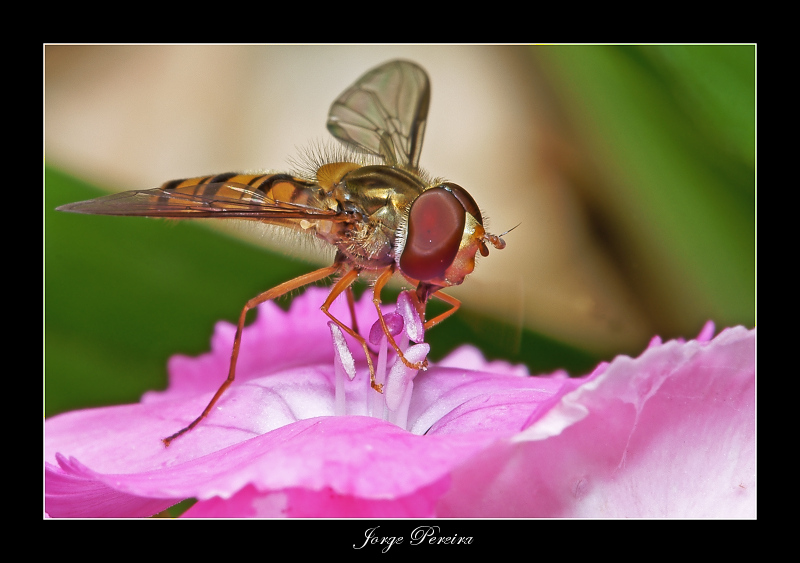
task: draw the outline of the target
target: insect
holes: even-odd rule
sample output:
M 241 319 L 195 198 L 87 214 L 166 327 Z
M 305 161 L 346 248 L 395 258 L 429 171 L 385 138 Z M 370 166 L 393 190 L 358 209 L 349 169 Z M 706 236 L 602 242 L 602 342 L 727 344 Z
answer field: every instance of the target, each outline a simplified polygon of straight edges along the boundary
M 372 283 L 373 299 L 382 329 L 401 360 L 410 368 L 425 369 L 427 362 L 411 363 L 405 358 L 390 332 L 380 308 L 380 291 L 397 271 L 416 288 L 411 297 L 423 321 L 427 302 L 433 295 L 450 305 L 450 309 L 423 324 L 428 329 L 454 314 L 461 302 L 439 290 L 461 284 L 474 267 L 476 252 L 487 257 L 490 247 L 505 248 L 503 237 L 486 233 L 480 208 L 466 190 L 451 182 L 432 179 L 418 167 L 430 99 L 429 76 L 418 64 L 394 59 L 367 72 L 332 103 L 326 127 L 347 149 L 346 155 L 316 163 L 307 174 L 246 174 L 230 173 L 170 181 L 155 189 L 128 191 L 59 207 L 60 211 L 91 214 L 172 218 L 209 218 L 250 220 L 285 227 L 315 236 L 336 248 L 333 264 L 302 275 L 270 289 L 249 300 L 241 311 L 234 339 L 228 375 L 203 412 L 191 424 L 163 440 L 165 445 L 200 424 L 233 381 L 247 312 L 259 304 L 331 276 L 337 277 L 321 309 L 331 320 L 360 343 L 366 355 L 372 387 L 380 393 L 369 348 L 354 323 L 352 284 L 361 276 Z M 344 292 L 349 300 L 352 320 L 349 326 L 328 312 L 331 303 Z

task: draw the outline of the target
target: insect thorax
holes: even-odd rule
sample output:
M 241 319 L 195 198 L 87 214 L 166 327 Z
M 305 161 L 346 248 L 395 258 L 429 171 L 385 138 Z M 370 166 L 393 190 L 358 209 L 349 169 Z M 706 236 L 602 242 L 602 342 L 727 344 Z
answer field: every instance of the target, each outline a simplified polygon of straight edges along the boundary
M 354 222 L 337 225 L 332 236 L 320 235 L 333 244 L 346 256 L 356 264 L 366 269 L 380 269 L 395 261 L 395 239 L 398 226 L 411 203 L 425 188 L 424 182 L 416 175 L 402 169 L 383 165 L 371 165 L 357 168 L 344 175 L 342 179 L 333 186 L 329 194 L 341 208 L 354 217 Z

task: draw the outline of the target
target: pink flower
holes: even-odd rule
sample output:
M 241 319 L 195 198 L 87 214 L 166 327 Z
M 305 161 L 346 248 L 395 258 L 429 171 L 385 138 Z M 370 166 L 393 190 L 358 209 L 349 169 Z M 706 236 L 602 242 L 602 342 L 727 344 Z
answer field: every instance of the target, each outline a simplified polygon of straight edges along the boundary
M 166 391 L 147 393 L 139 404 L 84 410 L 54 416 L 45 422 L 45 511 L 51 517 L 138 517 L 152 515 L 186 498 L 199 499 L 185 516 L 236 517 L 720 517 L 753 518 L 755 514 L 755 329 L 730 328 L 712 339 L 713 325 L 708 324 L 697 340 L 661 342 L 656 338 L 638 359 L 620 356 L 581 378 L 569 378 L 562 372 L 531 378 L 523 367 L 485 360 L 476 349 L 464 346 L 426 371 L 387 367 L 384 395 L 371 391 L 360 346 L 336 344 L 342 336 L 318 309 L 324 298 L 323 290 L 311 288 L 285 313 L 271 303 L 261 305 L 257 321 L 245 330 L 236 380 L 206 420 L 165 449 L 160 439 L 183 427 L 201 412 L 226 374 L 234 328 L 223 321 L 216 326 L 211 352 L 197 358 L 177 356 L 169 360 L 170 386 Z M 376 316 L 370 300 L 357 303 L 357 318 L 362 331 L 374 324 Z M 413 362 L 428 352 L 425 344 L 412 347 L 407 354 Z M 407 312 L 398 340 L 415 328 Z M 330 309 L 338 318 L 349 319 L 344 303 Z

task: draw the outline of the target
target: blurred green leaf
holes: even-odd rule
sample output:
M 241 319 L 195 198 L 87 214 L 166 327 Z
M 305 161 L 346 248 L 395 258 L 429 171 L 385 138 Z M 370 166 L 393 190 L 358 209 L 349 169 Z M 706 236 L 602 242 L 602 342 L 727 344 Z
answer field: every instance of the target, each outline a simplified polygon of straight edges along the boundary
M 591 163 L 593 184 L 585 188 L 590 213 L 608 239 L 607 243 L 657 327 L 669 327 L 659 333 L 666 337 L 681 335 L 682 327 L 713 319 L 719 327 L 736 324 L 755 325 L 755 46 L 583 46 L 533 47 L 532 54 L 539 61 Z

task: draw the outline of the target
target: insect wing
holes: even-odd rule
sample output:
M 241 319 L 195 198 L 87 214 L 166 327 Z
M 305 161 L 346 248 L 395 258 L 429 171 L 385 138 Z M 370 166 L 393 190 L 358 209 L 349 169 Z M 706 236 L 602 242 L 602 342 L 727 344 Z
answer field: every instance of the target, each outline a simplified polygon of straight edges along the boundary
M 397 165 L 417 170 L 420 156 L 430 99 L 430 87 L 427 74 L 422 68 L 412 62 L 396 60 L 384 64 L 366 73 L 352 86 L 339 96 L 330 109 L 327 127 L 336 138 L 359 151 L 382 157 L 387 165 Z
M 156 189 L 127 191 L 90 200 L 68 204 L 57 208 L 62 211 L 91 214 L 175 218 L 237 218 L 269 220 L 302 219 L 324 219 L 332 221 L 344 220 L 342 216 L 334 210 L 322 209 L 306 203 L 279 200 L 262 191 L 243 183 L 227 181 L 220 182 L 198 183 L 194 180 L 187 180 L 180 184 L 170 183 Z

